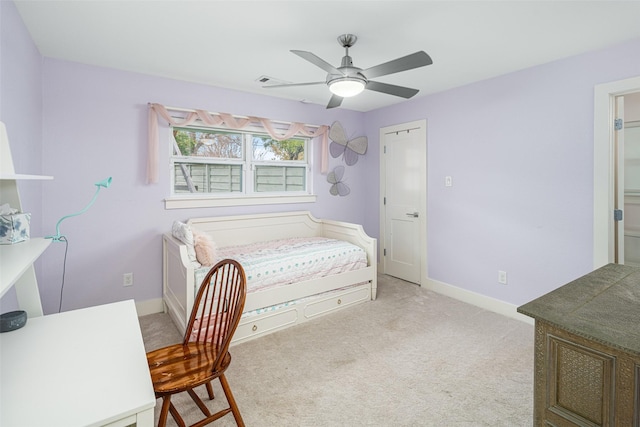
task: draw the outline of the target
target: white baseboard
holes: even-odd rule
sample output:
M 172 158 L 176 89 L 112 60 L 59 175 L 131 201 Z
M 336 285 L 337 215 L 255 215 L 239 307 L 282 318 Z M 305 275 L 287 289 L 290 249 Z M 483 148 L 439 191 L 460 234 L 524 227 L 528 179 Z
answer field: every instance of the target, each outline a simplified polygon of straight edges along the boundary
M 158 299 L 149 300 L 138 302 L 136 302 L 136 308 L 138 316 L 139 317 L 151 314 L 159 313 L 164 311 L 164 306 L 162 298 L 156 298 Z
M 429 278 L 423 286 L 427 289 L 478 307 L 512 318 L 534 325 L 534 319 L 517 312 L 517 306 L 509 303 L 466 290 L 441 282 Z M 143 316 L 156 313 L 164 312 L 164 305 L 161 297 L 156 299 L 136 302 L 136 307 L 138 316 Z
M 533 325 L 534 325 L 534 319 L 517 312 L 517 306 L 500 300 L 477 293 L 459 288 L 436 280 L 429 279 L 423 286 L 427 289 L 478 307 Z

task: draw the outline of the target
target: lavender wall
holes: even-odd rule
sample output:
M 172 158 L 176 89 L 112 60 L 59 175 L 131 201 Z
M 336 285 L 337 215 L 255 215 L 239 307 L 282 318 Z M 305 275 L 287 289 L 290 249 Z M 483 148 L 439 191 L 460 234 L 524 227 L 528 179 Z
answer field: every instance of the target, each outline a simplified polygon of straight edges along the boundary
M 10 141 L 15 172 L 25 174 L 42 174 L 42 59 L 12 2 L 0 1 L 0 121 L 5 123 Z M 23 211 L 32 213 L 31 232 L 35 235 L 42 235 L 42 191 L 50 181 L 30 181 L 23 180 L 18 182 Z M 14 291 L 9 291 L 0 302 L 0 310 L 4 312 L 15 308 L 17 304 Z
M 515 304 L 521 304 L 592 270 L 593 236 L 593 114 L 594 85 L 640 75 L 640 39 L 605 50 L 589 53 L 407 102 L 366 114 L 366 127 L 370 143 L 370 161 L 375 163 L 379 145 L 378 131 L 380 127 L 426 118 L 428 146 L 428 275 L 432 279 Z M 498 285 L 497 270 L 508 271 L 508 286 Z M 366 224 L 371 229 L 378 224 L 378 216 L 372 215 Z M 453 187 L 444 187 L 444 178 L 447 174 L 453 177 Z M 377 199 L 377 185 L 369 193 L 369 199 Z
M 329 124 L 339 119 L 349 133 L 363 134 L 363 114 L 341 110 L 327 110 L 322 107 L 206 86 L 50 59 L 44 61 L 44 171 L 56 178 L 43 195 L 45 229 L 51 233 L 59 217 L 83 208 L 96 190 L 92 183 L 113 175 L 113 183 L 109 189 L 102 191 L 95 205 L 85 214 L 62 222 L 61 231 L 69 241 L 63 310 L 132 298 L 143 301 L 161 297 L 161 234 L 170 230 L 173 221 L 197 217 L 309 209 L 315 216 L 362 223 L 364 219 L 366 161 L 348 168 L 348 183 L 352 191 L 348 197 L 329 196 L 329 185 L 317 166 L 314 175 L 314 187 L 318 196 L 317 203 L 223 208 L 165 210 L 163 201 L 169 194 L 168 164 L 170 131 L 165 127 L 161 140 L 160 179 L 158 184 L 146 185 L 147 137 L 147 102 L 154 102 L 174 106 L 316 124 Z M 61 280 L 64 245 L 59 242 L 43 256 L 43 280 L 40 284 L 45 312 L 56 311 Z M 133 271 L 134 287 L 122 287 L 122 274 Z M 319 144 L 314 144 L 314 158 L 319 159 Z M 331 166 L 339 164 L 339 159 L 332 159 Z
M 593 85 L 640 75 L 640 40 L 541 66 L 363 114 L 314 106 L 222 89 L 49 59 L 42 61 L 11 2 L 0 2 L 1 36 L 0 67 L 0 118 L 8 124 L 17 169 L 21 172 L 55 175 L 55 181 L 21 185 L 24 206 L 34 214 L 36 234 L 51 234 L 59 217 L 84 207 L 95 191 L 94 182 L 113 175 L 113 185 L 102 193 L 90 211 L 63 223 L 61 229 L 70 240 L 65 285 L 65 310 L 131 298 L 141 302 L 161 297 L 161 233 L 168 231 L 173 220 L 197 216 L 309 209 L 317 216 L 363 223 L 368 234 L 378 236 L 379 176 L 379 127 L 426 118 L 428 125 L 428 268 L 429 278 L 518 305 L 591 270 L 592 247 Z M 318 202 L 313 204 L 178 210 L 165 211 L 162 202 L 169 192 L 166 174 L 157 185 L 145 185 L 147 102 L 321 124 L 341 120 L 351 135 L 367 134 L 370 144 L 369 152 L 346 176 L 353 193 L 347 198 L 330 197 L 325 177 L 315 173 Z M 65 245 L 55 243 L 45 254 L 38 273 L 45 312 L 57 311 Z M 130 288 L 121 287 L 123 272 L 134 272 L 135 284 Z M 497 269 L 509 272 L 509 286 L 497 285 Z M 453 176 L 454 187 L 444 188 L 445 175 Z M 162 152 L 161 165 L 167 164 L 168 150 Z

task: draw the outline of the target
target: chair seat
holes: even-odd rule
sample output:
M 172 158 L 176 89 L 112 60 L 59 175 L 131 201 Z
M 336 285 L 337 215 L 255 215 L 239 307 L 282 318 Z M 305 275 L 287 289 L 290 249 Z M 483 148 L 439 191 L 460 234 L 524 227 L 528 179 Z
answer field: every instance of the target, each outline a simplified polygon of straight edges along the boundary
M 216 378 L 226 370 L 231 360 L 231 355 L 227 352 L 219 369 L 215 373 L 213 368 L 217 355 L 217 351 L 211 343 L 201 342 L 191 342 L 185 345 L 179 344 L 166 347 L 147 353 L 147 358 L 155 393 L 157 397 L 167 394 L 171 394 L 207 383 Z

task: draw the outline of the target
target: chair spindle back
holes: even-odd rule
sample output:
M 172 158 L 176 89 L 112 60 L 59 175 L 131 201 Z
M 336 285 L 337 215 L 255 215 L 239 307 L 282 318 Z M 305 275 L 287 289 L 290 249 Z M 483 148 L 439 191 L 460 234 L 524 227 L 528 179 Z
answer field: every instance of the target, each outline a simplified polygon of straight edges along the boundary
M 217 356 L 216 368 L 227 352 L 233 335 L 238 325 L 242 314 L 246 296 L 246 278 L 244 270 L 236 260 L 226 259 L 219 262 L 213 266 L 203 280 L 195 300 L 192 312 L 185 333 L 183 344 L 191 342 L 203 342 L 210 343 Z

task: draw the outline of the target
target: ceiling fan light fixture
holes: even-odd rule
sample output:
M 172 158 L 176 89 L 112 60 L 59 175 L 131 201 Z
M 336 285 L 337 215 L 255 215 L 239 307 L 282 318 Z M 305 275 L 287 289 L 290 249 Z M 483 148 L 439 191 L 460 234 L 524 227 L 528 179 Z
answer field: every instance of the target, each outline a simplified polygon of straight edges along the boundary
M 332 93 L 336 95 L 344 98 L 348 97 L 352 97 L 362 92 L 365 88 L 365 83 L 362 79 L 347 77 L 343 77 L 329 82 L 329 88 Z

